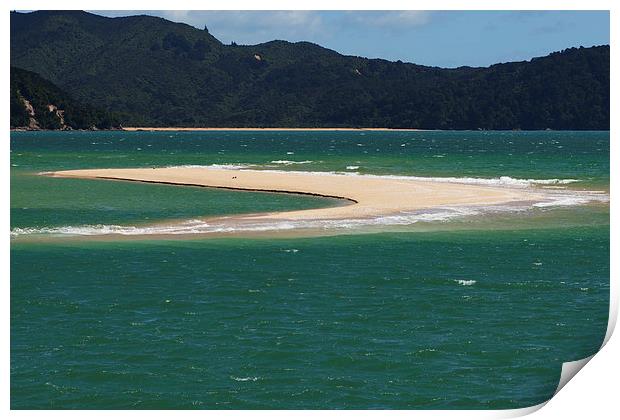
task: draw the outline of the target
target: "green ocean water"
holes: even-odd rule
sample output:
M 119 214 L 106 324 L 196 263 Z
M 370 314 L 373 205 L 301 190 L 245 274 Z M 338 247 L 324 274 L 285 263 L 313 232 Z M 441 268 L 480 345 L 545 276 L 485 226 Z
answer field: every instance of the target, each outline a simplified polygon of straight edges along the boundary
M 104 230 L 106 226 L 139 226 L 160 221 L 189 219 L 201 216 L 310 208 L 338 204 L 333 200 L 314 197 L 46 177 L 36 174 L 53 170 L 104 167 L 141 167 L 191 165 L 253 165 L 263 169 L 356 172 L 362 174 L 483 179 L 512 183 L 536 179 L 568 191 L 609 191 L 609 132 L 215 132 L 131 133 L 124 132 L 11 133 L 11 408 L 391 408 L 450 409 L 519 408 L 543 402 L 553 395 L 563 362 L 587 357 L 598 349 L 606 332 L 609 297 L 609 203 L 550 206 L 395 226 L 376 225 L 362 229 L 340 230 L 338 236 L 286 237 L 178 238 L 174 240 L 92 240 L 83 236 L 57 233 L 68 227 L 78 232 L 81 226 Z

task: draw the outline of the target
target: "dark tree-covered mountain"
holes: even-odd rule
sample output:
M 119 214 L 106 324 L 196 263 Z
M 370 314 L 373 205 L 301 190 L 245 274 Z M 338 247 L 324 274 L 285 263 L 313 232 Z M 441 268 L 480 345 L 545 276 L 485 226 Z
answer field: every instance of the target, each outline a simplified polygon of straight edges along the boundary
M 338 127 L 343 126 L 444 129 L 609 129 L 609 46 L 569 49 L 530 61 L 499 64 L 484 68 L 446 69 L 342 55 L 311 43 L 276 41 L 250 46 L 222 44 L 205 30 L 148 16 L 108 18 L 77 11 L 58 12 L 11 13 L 11 64 L 39 73 L 79 100 L 123 115 L 123 125 L 174 126 Z
M 119 126 L 119 117 L 111 115 L 110 113 L 82 105 L 73 100 L 69 95 L 49 81 L 42 78 L 38 74 L 11 66 L 10 73 L 10 124 L 12 128 L 45 129 L 107 129 Z

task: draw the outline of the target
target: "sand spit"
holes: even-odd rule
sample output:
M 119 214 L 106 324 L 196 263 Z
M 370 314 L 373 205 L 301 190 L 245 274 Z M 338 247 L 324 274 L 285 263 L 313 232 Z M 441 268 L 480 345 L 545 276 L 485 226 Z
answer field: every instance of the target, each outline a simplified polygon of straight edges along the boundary
M 505 203 L 542 200 L 545 195 L 528 189 L 487 186 L 419 180 L 327 173 L 319 173 L 226 169 L 203 167 L 173 167 L 167 168 L 110 169 L 71 170 L 48 173 L 49 176 L 117 180 L 257 191 L 315 195 L 346 200 L 343 206 L 293 211 L 234 216 L 226 218 L 229 222 L 240 221 L 256 221 L 261 219 L 295 221 L 327 220 L 373 218 L 436 208 L 459 206 L 501 205 Z

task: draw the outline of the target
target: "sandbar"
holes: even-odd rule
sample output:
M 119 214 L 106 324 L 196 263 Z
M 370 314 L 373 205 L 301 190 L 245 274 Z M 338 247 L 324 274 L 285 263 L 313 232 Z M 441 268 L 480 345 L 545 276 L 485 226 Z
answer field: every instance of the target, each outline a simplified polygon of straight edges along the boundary
M 303 221 L 372 218 L 443 207 L 463 206 L 499 205 L 514 202 L 536 201 L 544 198 L 544 194 L 528 189 L 466 184 L 398 178 L 329 173 L 212 168 L 208 167 L 167 167 L 161 168 L 98 169 L 70 170 L 47 173 L 48 176 L 93 179 L 100 179 L 182 185 L 239 190 L 303 194 L 337 198 L 343 200 L 341 206 L 290 211 L 250 214 L 225 217 L 228 223 L 270 220 Z

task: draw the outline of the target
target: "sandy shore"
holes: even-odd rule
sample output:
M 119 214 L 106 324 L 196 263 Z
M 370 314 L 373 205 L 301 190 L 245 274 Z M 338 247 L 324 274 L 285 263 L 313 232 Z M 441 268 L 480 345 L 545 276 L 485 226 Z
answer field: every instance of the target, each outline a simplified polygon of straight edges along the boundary
M 123 127 L 122 131 L 422 131 L 418 129 L 370 128 L 299 128 L 277 127 L 272 128 L 256 127 L 242 128 L 244 127 Z
M 327 173 L 281 172 L 254 170 L 237 170 L 206 168 L 180 168 L 101 169 L 60 171 L 47 174 L 51 176 L 105 179 L 186 185 L 243 190 L 294 193 L 339 198 L 343 200 L 343 206 L 294 211 L 235 216 L 225 218 L 228 223 L 255 222 L 261 220 L 288 220 L 293 221 L 372 218 L 438 207 L 472 205 L 492 205 L 537 200 L 541 198 L 541 194 L 524 189 L 486 186 L 367 176 L 353 176 Z

